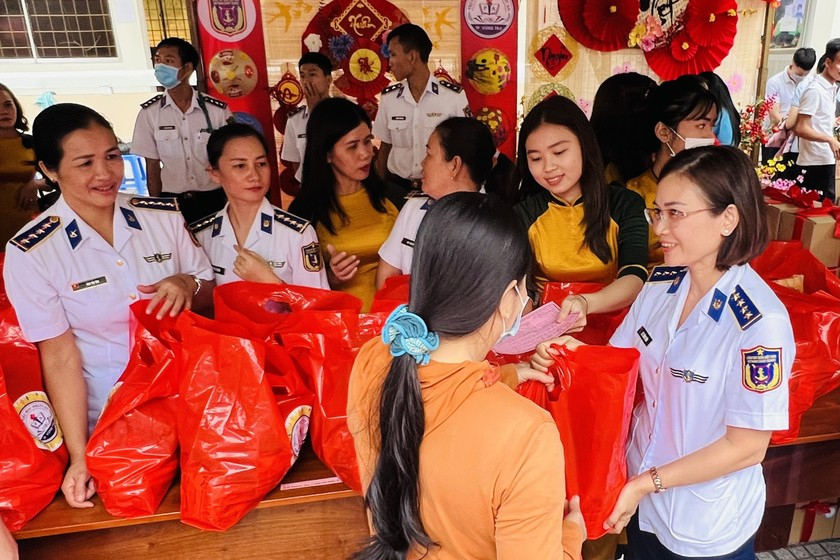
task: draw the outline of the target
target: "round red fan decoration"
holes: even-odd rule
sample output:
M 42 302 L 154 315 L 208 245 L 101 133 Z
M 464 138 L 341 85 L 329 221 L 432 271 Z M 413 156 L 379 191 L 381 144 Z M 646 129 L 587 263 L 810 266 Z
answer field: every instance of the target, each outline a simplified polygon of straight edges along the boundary
M 718 43 L 722 41 L 732 43 L 736 34 L 738 18 L 737 13 L 737 5 L 735 0 L 690 0 L 686 12 L 687 19 L 685 28 L 695 43 L 702 47 L 707 47 Z
M 673 46 L 669 45 L 645 53 L 645 57 L 649 66 L 662 80 L 672 80 L 684 74 L 697 74 L 701 72 L 714 70 L 727 55 L 730 47 L 715 45 L 708 47 L 697 47 L 694 57 L 684 60 L 678 60 L 673 54 Z
M 626 36 L 623 40 L 623 44 L 617 47 L 599 39 L 592 34 L 589 30 L 584 19 L 583 13 L 587 0 L 558 0 L 558 9 L 564 26 L 571 36 L 579 43 L 588 48 L 604 52 L 609 52 L 626 45 Z
M 670 52 L 674 59 L 679 62 L 685 62 L 694 58 L 698 50 L 698 46 L 688 34 L 684 31 L 680 31 L 674 35 L 670 43 Z
M 628 35 L 634 26 L 639 12 L 639 0 L 587 0 L 583 7 L 583 21 L 590 34 L 600 41 L 611 51 L 626 48 Z
M 380 52 L 380 45 L 367 39 L 357 38 L 355 42 L 355 46 L 351 53 L 343 60 L 341 67 L 344 72 L 335 82 L 336 87 L 349 95 L 362 99 L 368 99 L 372 98 L 391 82 L 386 75 L 388 67 L 388 62 Z

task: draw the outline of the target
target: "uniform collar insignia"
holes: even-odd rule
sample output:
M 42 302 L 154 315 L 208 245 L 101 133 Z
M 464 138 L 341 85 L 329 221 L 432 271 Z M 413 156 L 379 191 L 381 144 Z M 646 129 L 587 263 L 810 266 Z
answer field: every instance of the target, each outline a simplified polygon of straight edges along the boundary
M 683 379 L 682 380 L 686 383 L 696 382 L 702 384 L 706 382 L 709 376 L 702 376 L 693 371 L 688 369 L 682 370 L 675 369 L 673 368 L 669 368 L 672 376 Z
M 673 279 L 671 284 L 668 289 L 666 293 L 671 294 L 676 293 L 686 273 L 687 269 L 683 268 L 683 269 L 677 272 Z
M 431 89 L 432 93 L 437 94 L 435 95 L 439 94 L 439 88 L 437 83 L 433 82 L 431 84 Z
M 211 237 L 216 237 L 220 235 L 222 227 L 223 216 L 219 214 L 213 221 Z
M 261 213 L 260 218 L 260 228 L 263 232 L 268 234 L 272 234 L 272 224 L 273 220 L 271 215 L 265 213 Z
M 718 323 L 719 321 L 726 303 L 726 295 L 717 288 L 714 291 L 708 311 L 708 316 Z
M 119 207 L 128 225 L 133 228 L 139 230 L 143 230 L 135 215 L 134 212 L 129 209 L 123 207 Z
M 66 226 L 65 230 L 70 243 L 72 249 L 75 249 L 82 240 L 82 236 L 75 219 L 74 219 Z
M 730 295 L 728 303 L 742 332 L 762 318 L 762 314 L 740 286 L 736 286 Z

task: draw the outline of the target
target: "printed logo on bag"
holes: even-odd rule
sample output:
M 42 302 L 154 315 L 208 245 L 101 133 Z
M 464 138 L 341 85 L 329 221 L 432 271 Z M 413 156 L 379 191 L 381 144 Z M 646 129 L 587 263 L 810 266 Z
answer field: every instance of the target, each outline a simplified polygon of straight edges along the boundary
M 71 288 L 74 292 L 103 285 L 107 283 L 107 280 L 105 276 L 71 284 Z
M 751 391 L 761 393 L 770 391 L 780 386 L 782 380 L 781 357 L 782 348 L 769 348 L 758 346 L 749 350 L 741 350 L 743 376 L 742 380 L 745 388 Z
M 697 382 L 701 384 L 705 383 L 709 376 L 702 376 L 693 371 L 689 369 L 681 370 L 670 368 L 671 375 L 675 377 L 680 378 L 686 383 Z
M 321 270 L 323 265 L 320 247 L 317 242 L 313 242 L 301 248 L 304 266 L 305 270 L 312 272 L 316 272 Z
M 287 417 L 285 421 L 285 425 L 295 459 L 297 458 L 308 433 L 312 408 L 310 405 L 302 405 L 295 408 Z
M 144 260 L 148 263 L 162 263 L 172 258 L 172 253 L 156 253 L 149 256 L 143 256 Z
M 56 450 L 63 444 L 63 435 L 57 423 L 54 412 L 45 393 L 41 391 L 31 391 L 18 398 L 14 403 L 14 407 L 24 425 L 36 443 L 37 447 L 51 452 Z

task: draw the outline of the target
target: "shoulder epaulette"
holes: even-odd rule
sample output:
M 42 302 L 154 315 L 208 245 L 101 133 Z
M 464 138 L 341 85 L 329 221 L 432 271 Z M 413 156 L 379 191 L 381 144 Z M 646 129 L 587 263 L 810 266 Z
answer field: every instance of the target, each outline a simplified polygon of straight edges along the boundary
M 288 115 L 289 118 L 296 115 L 300 113 L 306 109 L 306 105 L 302 105 L 298 107 L 297 107 L 291 111 Z
M 310 222 L 293 214 L 292 214 L 281 209 L 274 208 L 274 220 L 279 223 L 284 225 L 302 234 L 307 227 L 308 227 Z
M 157 102 L 165 96 L 162 94 L 158 94 L 152 98 L 142 103 L 141 104 L 141 108 L 144 109 L 148 108 Z
M 218 107 L 223 109 L 227 108 L 227 103 L 225 102 L 210 96 L 201 94 L 204 101 L 210 104 Z
M 733 313 L 738 324 L 742 331 L 747 329 L 762 318 L 762 314 L 740 286 L 736 285 L 729 298 L 729 306 Z
M 381 94 L 386 94 L 403 89 L 403 84 L 401 83 L 397 83 L 387 87 L 382 90 Z
M 456 93 L 460 93 L 463 89 L 461 86 L 457 85 L 445 80 L 439 80 L 440 85 Z
M 61 221 L 58 216 L 47 216 L 29 229 L 23 232 L 19 235 L 11 239 L 11 243 L 24 252 L 28 251 L 44 240 L 60 227 Z
M 648 283 L 669 282 L 674 280 L 683 273 L 686 267 L 682 266 L 657 266 L 651 271 L 647 281 Z
M 130 205 L 136 208 L 177 212 L 180 211 L 177 200 L 176 198 L 164 197 L 132 197 L 129 201 Z
M 427 197 L 430 196 L 421 190 L 417 189 L 411 191 L 405 195 L 406 200 L 407 199 L 423 197 Z
M 195 234 L 208 228 L 212 225 L 217 216 L 217 213 L 213 213 L 192 223 L 188 225 L 188 229 Z

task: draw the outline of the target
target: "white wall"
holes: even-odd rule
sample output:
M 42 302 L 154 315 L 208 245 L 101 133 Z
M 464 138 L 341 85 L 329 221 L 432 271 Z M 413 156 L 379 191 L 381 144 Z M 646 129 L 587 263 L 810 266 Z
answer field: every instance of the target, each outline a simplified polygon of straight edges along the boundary
M 836 0 L 810 0 L 802 46 L 814 48 L 818 59 L 824 53 L 825 45 L 828 41 L 834 38 L 840 38 L 840 3 Z M 792 61 L 793 49 L 780 52 L 771 50 L 768 59 L 768 77 L 781 71 Z

